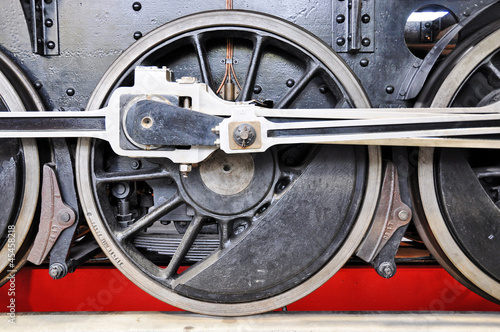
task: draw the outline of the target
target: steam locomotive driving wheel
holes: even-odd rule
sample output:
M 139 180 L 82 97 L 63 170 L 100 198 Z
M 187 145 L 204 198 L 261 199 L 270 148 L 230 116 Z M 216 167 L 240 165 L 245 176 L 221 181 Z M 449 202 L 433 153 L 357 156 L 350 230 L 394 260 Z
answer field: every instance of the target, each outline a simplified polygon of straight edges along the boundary
M 176 164 L 166 159 L 126 158 L 115 155 L 106 142 L 81 138 L 77 152 L 77 178 L 82 206 L 95 237 L 115 265 L 136 284 L 157 298 L 184 309 L 201 313 L 232 316 L 265 312 L 288 304 L 308 294 L 330 278 L 345 262 L 355 250 L 367 229 L 378 197 L 381 167 L 378 147 L 283 145 L 257 154 L 227 154 L 218 150 L 202 162 L 191 166 Z M 342 60 L 318 39 L 298 27 L 279 19 L 256 13 L 236 11 L 217 11 L 198 14 L 176 20 L 146 35 L 119 57 L 106 73 L 91 98 L 88 109 L 97 109 L 107 105 L 109 94 L 117 87 L 134 85 L 133 72 L 137 66 L 167 66 L 176 78 L 195 77 L 225 99 L 236 102 L 253 100 L 260 105 L 277 108 L 339 108 L 370 107 L 361 86 Z
M 5 196 L 0 202 L 0 263 L 0 285 L 6 283 L 26 262 L 34 232 L 32 225 L 37 203 L 39 186 L 39 157 L 36 142 L 31 139 L 1 139 L 0 144 L 0 187 Z M 0 111 L 5 112 L 11 111 L 42 110 L 43 105 L 29 81 L 17 67 L 4 53 L 0 51 Z
M 479 294 L 495 302 L 500 302 L 500 267 L 498 254 L 500 250 L 500 217 L 498 188 L 500 160 L 498 150 L 462 149 L 442 149 L 422 148 L 420 152 L 418 177 L 420 194 L 425 218 L 418 218 L 417 226 L 427 246 L 444 267 L 458 280 Z M 498 102 L 500 95 L 500 30 L 497 23 L 483 29 L 472 37 L 446 59 L 433 78 L 434 84 L 428 86 L 421 99 L 429 101 L 431 107 L 478 107 Z

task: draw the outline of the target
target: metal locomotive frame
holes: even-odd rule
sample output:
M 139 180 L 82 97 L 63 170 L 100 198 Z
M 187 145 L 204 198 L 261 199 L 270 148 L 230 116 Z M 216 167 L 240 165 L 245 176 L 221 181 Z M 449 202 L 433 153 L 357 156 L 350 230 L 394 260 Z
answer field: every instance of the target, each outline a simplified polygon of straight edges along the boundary
M 28 259 L 37 265 L 48 259 L 51 277 L 61 278 L 101 250 L 127 276 L 150 294 L 187 310 L 216 315 L 252 314 L 277 308 L 308 294 L 334 274 L 353 253 L 373 266 L 382 277 L 391 278 L 396 271 L 395 254 L 411 220 L 418 230 L 417 242 L 423 241 L 439 262 L 458 280 L 492 301 L 500 301 L 500 274 L 498 261 L 500 213 L 497 153 L 500 115 L 500 3 L 496 1 L 385 1 L 367 0 L 307 2 L 291 1 L 283 9 L 279 1 L 233 1 L 223 4 L 194 1 L 188 6 L 181 1 L 107 2 L 48 0 L 19 1 L 8 4 L 2 15 L 0 94 L 2 98 L 0 121 L 2 190 L 13 194 L 1 204 L 2 256 L 3 282 Z M 413 12 L 441 14 L 438 18 L 421 19 L 408 26 L 408 19 Z M 9 231 L 16 228 L 16 260 L 9 260 Z M 85 232 L 84 218 L 94 236 Z

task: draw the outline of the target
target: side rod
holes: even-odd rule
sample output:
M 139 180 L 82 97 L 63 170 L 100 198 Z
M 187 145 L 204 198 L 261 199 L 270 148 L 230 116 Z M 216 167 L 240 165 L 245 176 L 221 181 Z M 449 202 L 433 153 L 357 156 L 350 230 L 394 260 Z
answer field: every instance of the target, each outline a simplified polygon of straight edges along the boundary
M 104 108 L 96 111 L 84 112 L 69 111 L 65 112 L 0 112 L 0 138 L 32 138 L 81 137 L 98 138 L 105 139 L 106 135 L 106 114 L 108 109 Z
M 117 102 L 101 110 L 82 112 L 0 112 L 0 138 L 86 137 L 103 139 L 109 142 L 118 155 L 133 157 L 167 158 L 178 163 L 196 163 L 205 159 L 219 147 L 227 153 L 245 153 L 262 152 L 275 145 L 308 143 L 315 144 L 345 144 L 489 148 L 500 148 L 500 141 L 494 135 L 500 134 L 500 103 L 477 108 L 401 109 L 302 109 L 280 110 L 259 107 L 246 103 L 227 104 L 214 97 L 197 110 L 187 109 L 164 102 L 151 100 L 142 100 L 128 105 L 129 110 L 135 107 L 141 111 L 123 111 Z

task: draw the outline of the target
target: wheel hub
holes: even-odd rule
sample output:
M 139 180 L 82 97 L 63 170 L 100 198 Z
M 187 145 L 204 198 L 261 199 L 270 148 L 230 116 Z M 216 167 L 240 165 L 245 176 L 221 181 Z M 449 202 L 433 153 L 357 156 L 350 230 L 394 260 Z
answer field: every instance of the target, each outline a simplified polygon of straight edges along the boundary
M 241 192 L 247 188 L 254 177 L 255 169 L 253 158 L 249 155 L 228 155 L 218 149 L 207 161 L 200 164 L 200 174 L 202 182 L 211 190 L 218 194 L 227 196 L 237 194 Z
M 215 214 L 224 216 L 241 214 L 259 206 L 271 189 L 275 180 L 274 162 L 271 152 L 251 155 L 246 154 L 228 155 L 221 151 L 216 151 L 208 160 L 201 163 L 199 167 L 192 170 L 187 178 L 182 178 L 182 185 L 188 196 L 200 207 Z

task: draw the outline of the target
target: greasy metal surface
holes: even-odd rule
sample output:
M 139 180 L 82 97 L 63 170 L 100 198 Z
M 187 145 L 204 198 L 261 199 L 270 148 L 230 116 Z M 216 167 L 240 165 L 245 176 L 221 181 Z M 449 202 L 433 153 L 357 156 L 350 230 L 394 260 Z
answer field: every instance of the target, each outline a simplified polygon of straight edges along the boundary
M 47 256 L 63 230 L 73 225 L 76 220 L 75 212 L 67 205 L 66 205 L 62 199 L 56 174 L 53 168 L 47 164 L 43 166 L 42 200 L 39 230 L 34 242 L 33 247 L 28 257 L 29 261 L 37 265 L 41 264 Z
M 412 215 L 411 209 L 407 205 L 402 202 L 399 192 L 399 183 L 397 170 L 392 162 L 387 162 L 386 169 L 382 186 L 380 200 L 372 222 L 372 226 L 359 248 L 356 255 L 367 262 L 371 262 L 393 235 L 397 229 L 409 223 L 411 219 Z

